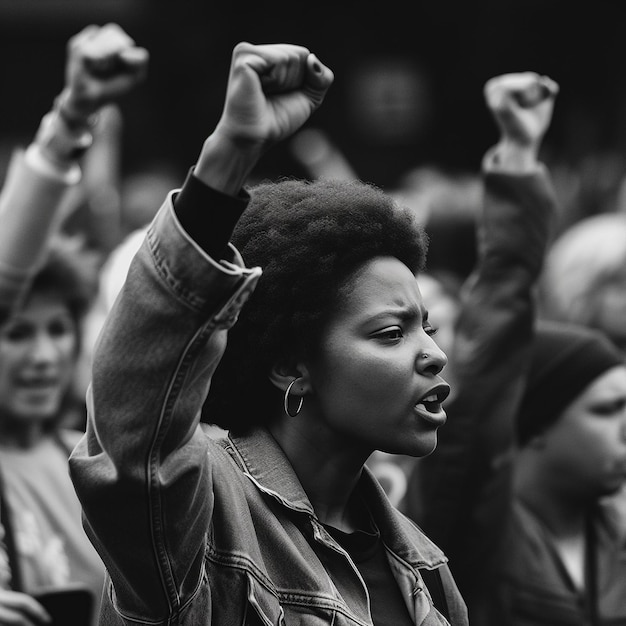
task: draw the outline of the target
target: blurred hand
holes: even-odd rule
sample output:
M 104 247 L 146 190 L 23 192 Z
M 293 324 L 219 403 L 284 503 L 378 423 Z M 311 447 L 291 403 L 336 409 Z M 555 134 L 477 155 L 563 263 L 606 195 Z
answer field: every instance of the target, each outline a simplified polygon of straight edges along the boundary
M 145 78 L 149 59 L 148 51 L 135 45 L 134 41 L 116 24 L 111 23 L 101 27 L 92 25 L 85 28 L 69 40 L 67 47 L 67 58 L 65 74 L 65 86 L 61 98 L 61 105 L 66 116 L 77 121 L 87 118 L 102 106 L 116 101 L 132 89 Z
M 30 595 L 24 593 L 8 590 L 0 589 L 0 626 L 39 626 L 50 623 L 51 619 L 49 615 L 42 605 Z
M 521 147 L 538 151 L 542 140 L 551 122 L 555 98 L 559 90 L 558 84 L 546 76 L 542 76 L 534 72 L 504 74 L 493 78 L 485 83 L 484 92 L 486 102 L 500 130 L 502 142 L 516 144 Z

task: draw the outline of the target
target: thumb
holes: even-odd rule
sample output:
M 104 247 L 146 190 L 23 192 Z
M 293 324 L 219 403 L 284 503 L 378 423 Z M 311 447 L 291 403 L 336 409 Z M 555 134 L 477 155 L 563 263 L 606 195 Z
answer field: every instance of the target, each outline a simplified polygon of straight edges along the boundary
M 124 50 L 119 53 L 120 60 L 126 65 L 134 69 L 139 69 L 144 67 L 148 63 L 149 57 L 149 53 L 145 48 L 137 47 L 129 48 Z

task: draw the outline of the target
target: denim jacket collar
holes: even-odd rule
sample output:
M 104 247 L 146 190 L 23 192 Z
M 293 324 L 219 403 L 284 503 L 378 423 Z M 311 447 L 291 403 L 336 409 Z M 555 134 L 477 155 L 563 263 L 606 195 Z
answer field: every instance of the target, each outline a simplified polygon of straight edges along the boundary
M 242 436 L 229 436 L 229 440 L 245 472 L 260 490 L 275 498 L 286 508 L 317 518 L 312 506 L 293 468 L 279 445 L 268 430 L 264 428 L 257 428 Z M 382 487 L 368 468 L 364 467 L 358 487 L 387 548 L 415 568 L 426 567 L 430 569 L 448 561 L 442 551 L 420 531 L 415 524 L 391 505 Z
M 277 442 L 268 430 L 264 428 L 256 428 L 245 435 L 239 436 L 229 435 L 229 440 L 238 455 L 239 461 L 246 474 L 252 479 L 260 490 L 276 498 L 287 508 L 316 517 L 313 508 L 292 466 Z

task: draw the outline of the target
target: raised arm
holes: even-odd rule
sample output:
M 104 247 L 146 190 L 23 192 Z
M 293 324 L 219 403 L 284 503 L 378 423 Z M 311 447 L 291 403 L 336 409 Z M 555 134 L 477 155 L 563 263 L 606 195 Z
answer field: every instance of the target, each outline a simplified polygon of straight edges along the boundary
M 89 26 L 68 41 L 64 88 L 55 100 L 53 108 L 42 120 L 33 142 L 24 150 L 18 150 L 13 156 L 0 197 L 0 322 L 12 311 L 27 288 L 29 280 L 45 252 L 47 242 L 61 220 L 68 189 L 79 183 L 81 175 L 79 160 L 92 142 L 92 128 L 99 110 L 103 105 L 117 101 L 144 78 L 149 54 L 142 48 L 137 47 L 129 36 L 116 25 L 110 24 L 102 27 Z
M 206 140 L 195 168 L 195 176 L 207 185 L 221 192 L 234 195 L 239 193 L 248 176 L 262 155 L 275 144 L 290 136 L 304 124 L 312 113 L 321 103 L 333 77 L 329 69 L 324 66 L 306 48 L 289 44 L 258 45 L 242 42 L 237 45 L 233 52 L 225 104 L 221 118 L 215 130 Z
M 227 332 L 260 275 L 260 268 L 246 268 L 238 252 L 228 243 L 234 225 L 247 204 L 246 179 L 264 152 L 302 126 L 322 101 L 334 77 L 305 47 L 288 44 L 258 45 L 240 43 L 234 48 L 223 112 L 213 133 L 205 139 L 196 164 L 180 191 L 171 193 L 155 218 L 142 245 L 131 264 L 125 284 L 103 327 L 96 349 L 91 387 L 88 396 L 87 433 L 70 458 L 70 471 L 85 514 L 85 529 L 106 564 L 115 592 L 115 610 L 123 614 L 147 616 L 156 623 L 178 623 L 182 611 L 189 610 L 192 599 L 209 605 L 203 619 L 210 620 L 212 600 L 198 592 L 205 554 L 205 540 L 214 516 L 237 515 L 217 506 L 218 493 L 237 488 L 235 479 L 216 467 L 215 459 L 226 452 L 208 440 L 199 426 L 201 409 L 225 345 Z
M 480 588 L 497 540 L 501 517 L 508 495 L 507 473 L 500 470 L 514 444 L 514 420 L 522 390 L 535 313 L 534 290 L 542 265 L 555 213 L 556 203 L 545 169 L 538 161 L 540 145 L 550 123 L 557 86 L 550 79 L 531 72 L 498 76 L 485 85 L 486 102 L 500 129 L 500 141 L 486 153 L 483 165 L 485 193 L 483 211 L 478 224 L 478 264 L 464 287 L 450 366 L 457 386 L 455 396 L 447 408 L 448 422 L 441 430 L 438 449 L 418 465 L 410 485 L 419 496 L 409 511 L 449 556 L 452 571 L 469 608 L 471 623 L 481 624 L 477 597 L 486 590 Z

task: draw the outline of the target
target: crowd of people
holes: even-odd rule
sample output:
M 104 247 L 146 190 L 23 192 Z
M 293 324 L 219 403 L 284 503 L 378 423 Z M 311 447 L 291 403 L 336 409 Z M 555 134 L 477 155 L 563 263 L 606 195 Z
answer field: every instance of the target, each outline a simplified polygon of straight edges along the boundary
M 332 68 L 303 45 L 238 43 L 233 49 L 221 116 L 209 136 L 199 138 L 198 159 L 179 182 L 175 168 L 155 166 L 133 201 L 120 191 L 120 101 L 146 77 L 150 54 L 116 24 L 86 27 L 69 41 L 63 87 L 28 146 L 15 150 L 0 193 L 0 625 L 73 624 L 264 624 L 541 626 L 626 625 L 626 361 L 626 213 L 614 210 L 568 222 L 541 150 L 558 101 L 559 84 L 533 71 L 496 75 L 483 86 L 485 102 L 500 136 L 486 151 L 480 171 L 459 178 L 429 168 L 408 173 L 401 187 L 387 190 L 359 178 L 329 137 L 310 125 L 335 80 Z M 269 150 L 286 141 L 309 176 L 257 181 L 252 174 Z

